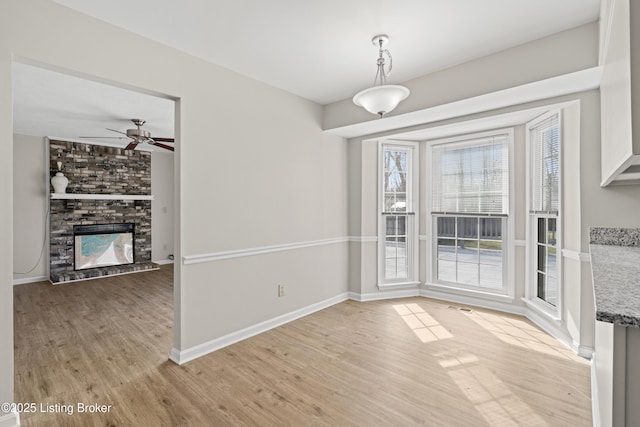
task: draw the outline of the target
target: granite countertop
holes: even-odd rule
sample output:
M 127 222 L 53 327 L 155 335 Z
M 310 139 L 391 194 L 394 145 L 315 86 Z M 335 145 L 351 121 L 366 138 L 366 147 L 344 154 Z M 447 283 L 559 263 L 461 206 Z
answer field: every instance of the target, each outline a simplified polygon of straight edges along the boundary
M 624 326 L 640 327 L 640 229 L 632 229 L 593 227 L 590 231 L 590 242 L 591 264 L 594 288 L 596 315 L 597 320 Z

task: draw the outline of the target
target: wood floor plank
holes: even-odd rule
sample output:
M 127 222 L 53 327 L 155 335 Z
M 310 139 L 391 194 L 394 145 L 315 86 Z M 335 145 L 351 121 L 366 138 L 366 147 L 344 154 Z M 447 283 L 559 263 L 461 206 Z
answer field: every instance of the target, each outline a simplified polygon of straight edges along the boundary
M 349 300 L 179 366 L 167 360 L 172 344 L 172 268 L 168 265 L 156 271 L 53 286 L 45 282 L 14 287 L 15 325 L 15 392 L 17 401 L 43 404 L 45 408 L 71 404 L 76 410 L 71 416 L 63 411 L 23 413 L 21 417 L 24 426 L 238 426 L 412 426 L 494 425 L 591 426 L 590 371 L 588 363 L 524 318 L 471 307 L 460 310 L 458 306 L 420 297 L 362 303 Z M 76 402 L 112 405 L 108 413 L 77 413 Z

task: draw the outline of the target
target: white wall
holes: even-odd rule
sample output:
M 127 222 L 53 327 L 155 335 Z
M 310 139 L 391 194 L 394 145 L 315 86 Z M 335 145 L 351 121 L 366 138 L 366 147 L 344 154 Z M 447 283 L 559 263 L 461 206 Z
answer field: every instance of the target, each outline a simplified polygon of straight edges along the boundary
M 0 48 L 0 141 L 3 141 L 2 151 L 3 155 L 0 158 L 0 192 L 7 202 L 0 204 L 0 401 L 5 402 L 15 401 L 13 394 L 13 384 L 14 380 L 13 367 L 13 294 L 12 279 L 13 257 L 13 210 L 12 206 L 13 190 L 13 152 L 12 105 L 11 101 L 12 85 L 11 77 L 12 73 L 11 57 L 7 50 Z M 0 420 L 10 426 L 13 420 L 11 414 L 0 414 Z
M 174 253 L 174 244 L 173 240 L 174 224 L 174 157 L 173 153 L 160 149 L 152 152 L 151 161 L 151 188 L 154 199 L 152 202 L 152 261 L 161 263 L 167 261 L 169 255 Z
M 581 240 L 581 226 L 582 222 L 581 207 L 581 151 L 589 147 L 588 140 L 597 145 L 597 139 L 591 139 L 589 134 L 585 138 L 581 137 L 581 111 L 586 108 L 585 113 L 589 113 L 589 108 L 580 104 L 574 104 L 562 110 L 563 147 L 561 152 L 562 160 L 562 223 L 561 227 L 562 239 L 562 247 L 565 255 L 571 250 L 575 257 L 562 256 L 562 278 L 564 286 L 563 295 L 564 325 L 572 341 L 584 347 L 593 347 L 593 336 L 581 335 L 581 330 L 588 324 L 593 322 L 594 310 L 582 309 L 582 287 L 583 283 L 591 290 L 590 276 L 582 277 L 582 263 L 579 258 L 582 251 Z M 590 101 L 597 107 L 597 100 Z M 586 117 L 593 117 L 593 111 Z M 581 338 L 588 340 L 581 343 Z M 587 294 L 591 297 L 592 291 Z
M 9 0 L 0 3 L 0 87 L 0 132 L 9 147 L 5 149 L 0 171 L 4 194 L 12 194 L 11 63 L 13 58 L 157 94 L 164 94 L 176 99 L 179 108 L 176 124 L 176 199 L 174 252 L 178 258 L 281 244 L 295 243 L 347 236 L 347 178 L 346 145 L 343 139 L 323 132 L 321 128 L 323 108 L 311 102 L 129 33 L 46 0 L 23 1 Z M 189 265 L 175 264 L 176 313 L 173 342 L 177 352 L 218 338 L 221 334 L 301 308 L 347 290 L 348 267 L 347 245 L 346 241 L 329 245 Z M 12 401 L 11 246 L 12 202 L 0 207 L 2 285 L 0 289 L 0 326 L 3 338 L 0 342 L 0 399 Z M 276 281 L 287 284 L 287 295 L 275 304 L 263 297 L 275 294 Z M 121 64 L 138 63 L 142 55 L 146 63 L 162 63 L 151 74 L 146 67 L 128 67 Z
M 360 139 L 349 141 L 350 199 L 349 221 L 350 235 L 363 238 L 363 241 L 355 241 L 351 243 L 351 255 L 353 260 L 358 260 L 357 266 L 351 265 L 350 274 L 350 291 L 361 294 L 377 293 L 377 240 L 365 239 L 372 237 L 377 237 L 378 163 L 377 165 L 378 149 L 377 140 L 365 140 Z
M 48 208 L 48 190 L 46 183 L 49 175 L 47 159 L 45 155 L 45 141 L 44 137 L 38 137 L 15 134 L 13 140 L 14 153 L 13 158 L 14 169 L 13 174 L 14 181 L 13 210 L 14 219 L 13 248 L 14 259 L 13 270 L 13 278 L 15 283 L 48 279 L 49 242 L 48 235 L 48 227 L 44 224 Z

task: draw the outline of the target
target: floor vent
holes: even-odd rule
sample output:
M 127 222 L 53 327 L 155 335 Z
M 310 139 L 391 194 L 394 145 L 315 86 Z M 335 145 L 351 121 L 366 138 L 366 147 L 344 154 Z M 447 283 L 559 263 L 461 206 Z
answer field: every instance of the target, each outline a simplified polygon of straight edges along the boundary
M 469 308 L 463 307 L 459 307 L 450 305 L 446 308 L 453 310 L 457 310 L 466 312 L 471 313 L 473 312 L 473 310 Z

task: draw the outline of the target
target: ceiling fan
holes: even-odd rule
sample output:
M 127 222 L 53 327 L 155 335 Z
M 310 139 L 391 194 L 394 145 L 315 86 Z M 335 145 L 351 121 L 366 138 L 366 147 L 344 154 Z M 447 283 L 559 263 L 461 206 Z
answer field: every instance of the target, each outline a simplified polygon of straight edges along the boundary
M 141 119 L 131 119 L 137 129 L 127 129 L 126 133 L 114 129 L 106 128 L 107 130 L 125 135 L 127 139 L 132 141 L 123 149 L 128 150 L 133 150 L 141 143 L 145 143 L 159 147 L 167 150 L 174 151 L 174 147 L 161 143 L 164 142 L 174 142 L 174 138 L 164 138 L 156 137 L 152 138 L 150 132 L 141 128 L 145 124 L 145 120 Z M 81 137 L 79 138 L 89 138 L 94 139 L 98 138 L 109 139 L 126 139 L 123 137 Z

